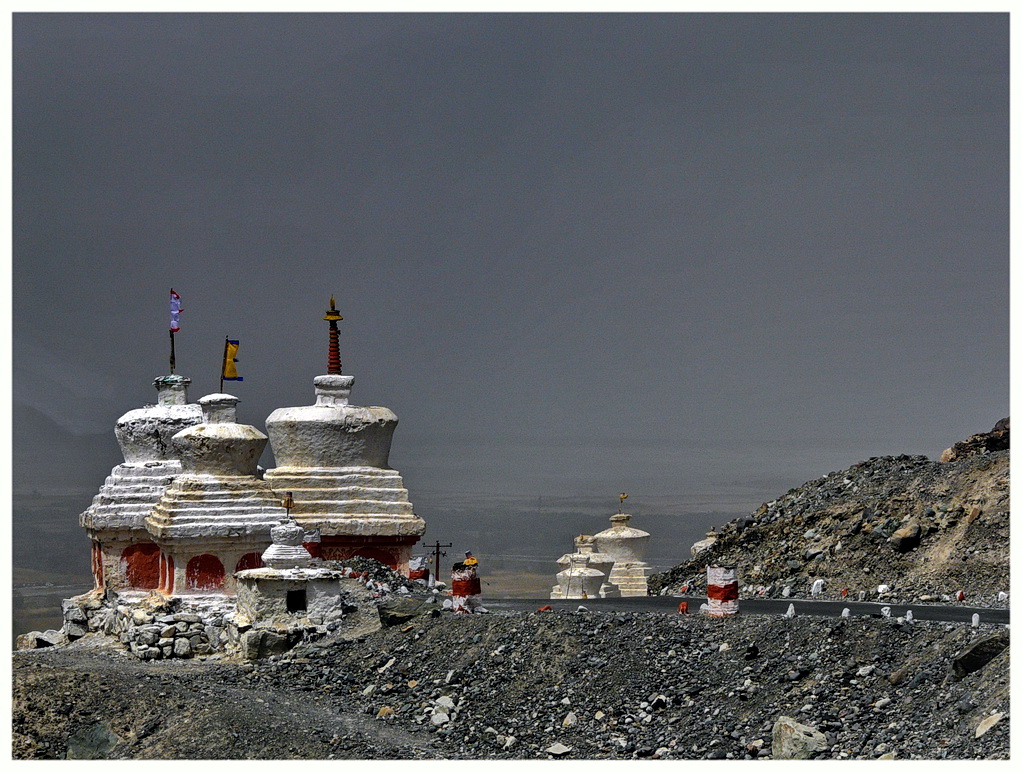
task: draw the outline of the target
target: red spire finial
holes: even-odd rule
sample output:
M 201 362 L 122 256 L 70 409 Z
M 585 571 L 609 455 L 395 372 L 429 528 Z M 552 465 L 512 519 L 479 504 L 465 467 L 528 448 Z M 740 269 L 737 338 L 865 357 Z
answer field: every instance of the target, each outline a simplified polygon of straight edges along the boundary
M 335 298 L 331 296 L 330 303 L 330 307 L 326 312 L 324 320 L 328 321 L 330 326 L 329 337 L 328 362 L 328 374 L 341 374 L 341 363 L 339 351 L 339 333 L 337 322 L 344 318 L 337 312 L 335 305 Z

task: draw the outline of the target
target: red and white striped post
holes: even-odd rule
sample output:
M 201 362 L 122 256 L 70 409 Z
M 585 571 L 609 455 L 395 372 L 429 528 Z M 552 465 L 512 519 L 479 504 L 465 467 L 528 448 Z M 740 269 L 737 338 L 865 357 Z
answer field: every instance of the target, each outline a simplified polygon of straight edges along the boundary
M 427 558 L 419 556 L 413 556 L 409 562 L 409 573 L 408 578 L 412 581 L 419 581 L 424 584 L 429 584 L 429 570 L 427 566 Z
M 730 616 L 738 613 L 738 589 L 737 568 L 731 567 L 707 566 L 707 614 L 718 617 Z
M 476 565 L 465 566 L 459 563 L 451 571 L 451 597 L 453 610 L 465 613 L 471 613 L 477 606 L 481 605 L 481 584 L 477 574 Z

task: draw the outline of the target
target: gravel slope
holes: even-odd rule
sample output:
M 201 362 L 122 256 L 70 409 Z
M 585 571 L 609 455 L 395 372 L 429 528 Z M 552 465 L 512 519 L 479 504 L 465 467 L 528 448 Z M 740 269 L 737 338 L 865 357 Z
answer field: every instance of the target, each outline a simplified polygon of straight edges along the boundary
M 909 627 L 887 619 L 824 620 L 807 617 L 739 617 L 727 620 L 632 613 L 538 613 L 425 616 L 348 641 L 331 640 L 258 663 L 176 661 L 144 663 L 94 647 L 87 637 L 69 647 L 14 654 L 14 757 L 55 758 L 86 755 L 106 735 L 98 755 L 111 758 L 543 758 L 560 742 L 567 758 L 762 758 L 771 756 L 771 728 L 779 716 L 790 715 L 826 734 L 822 758 L 876 758 L 892 751 L 900 758 L 1008 758 L 1008 649 L 962 679 L 951 674 L 955 656 L 976 640 L 998 634 L 994 628 L 919 622 Z M 976 739 L 976 726 L 993 712 L 1004 715 L 992 729 Z

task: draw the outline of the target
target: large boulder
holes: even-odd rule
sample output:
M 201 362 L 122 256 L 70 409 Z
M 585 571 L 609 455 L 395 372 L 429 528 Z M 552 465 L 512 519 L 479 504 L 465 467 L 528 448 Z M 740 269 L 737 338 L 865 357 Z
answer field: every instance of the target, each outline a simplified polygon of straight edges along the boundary
M 973 455 L 996 451 L 1009 449 L 1010 443 L 1010 418 L 1004 418 L 997 422 L 990 432 L 972 435 L 967 439 L 957 443 L 943 452 L 940 458 L 940 462 L 949 462 Z
M 894 531 L 889 539 L 892 546 L 897 552 L 908 552 L 918 546 L 920 542 L 922 533 L 921 526 L 915 522 L 911 522 L 905 526 Z
M 294 646 L 295 640 L 291 640 L 289 635 L 266 629 L 251 629 L 242 635 L 241 642 L 242 656 L 247 659 L 253 660 L 284 653 Z
M 21 635 L 16 638 L 16 648 L 19 650 L 25 650 L 65 645 L 70 641 L 62 630 L 53 630 L 51 629 L 44 632 L 34 631 Z
M 830 747 L 825 735 L 813 727 L 802 724 L 787 716 L 780 716 L 774 724 L 772 732 L 772 745 L 771 752 L 774 759 L 809 759 Z
M 976 641 L 953 658 L 952 665 L 952 672 L 956 679 L 964 678 L 965 676 L 982 668 L 1008 647 L 1010 642 L 1009 633 L 1004 630 L 991 635 L 987 636 Z
M 106 759 L 120 740 L 120 738 L 110 727 L 103 723 L 98 723 L 80 730 L 69 737 L 66 755 L 66 759 Z
M 693 543 L 690 549 L 691 557 L 694 558 L 712 548 L 717 539 L 713 536 Z
M 379 605 L 377 609 L 381 623 L 385 626 L 392 626 L 405 623 L 428 610 L 424 601 L 418 599 L 394 597 L 388 599 Z

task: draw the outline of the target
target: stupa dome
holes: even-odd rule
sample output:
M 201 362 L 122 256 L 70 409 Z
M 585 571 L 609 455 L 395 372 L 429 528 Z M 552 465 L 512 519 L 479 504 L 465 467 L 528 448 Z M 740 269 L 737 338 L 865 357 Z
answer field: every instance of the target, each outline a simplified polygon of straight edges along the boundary
M 569 567 L 557 574 L 559 593 L 555 591 L 555 597 L 576 599 L 587 598 L 599 598 L 601 589 L 607 577 L 605 573 L 591 567 L 587 555 L 577 553 L 570 556 Z
M 172 437 L 172 447 L 181 461 L 183 473 L 197 474 L 256 476 L 257 464 L 267 442 L 267 436 L 252 426 L 235 423 L 236 407 L 240 400 L 232 395 L 219 393 L 205 396 L 198 401 L 202 411 L 202 423 L 182 430 Z
M 643 559 L 650 537 L 649 533 L 630 526 L 631 514 L 617 513 L 610 518 L 612 527 L 594 535 L 598 551 L 609 555 L 617 562 L 639 562 Z
M 187 403 L 187 389 L 190 379 L 179 375 L 167 375 L 156 378 L 153 383 L 158 392 L 158 404 L 132 410 L 119 418 L 115 425 L 115 434 L 125 461 L 130 464 L 169 460 L 174 458 L 170 439 L 179 431 L 203 421 L 200 405 Z
M 153 382 L 158 392 L 158 403 L 129 411 L 117 420 L 115 434 L 125 460 L 113 469 L 90 506 L 80 517 L 81 524 L 92 532 L 115 530 L 144 532 L 146 518 L 174 477 L 181 472 L 181 465 L 172 446 L 171 439 L 177 432 L 202 422 L 202 411 L 198 404 L 187 404 L 187 387 L 191 380 L 178 374 L 157 377 Z
M 387 469 L 391 445 L 398 418 L 390 409 L 377 406 L 365 407 L 347 404 L 354 377 L 342 375 L 319 375 L 314 380 L 316 400 L 315 405 L 279 408 L 267 418 L 266 428 L 276 461 L 280 467 L 370 467 Z

